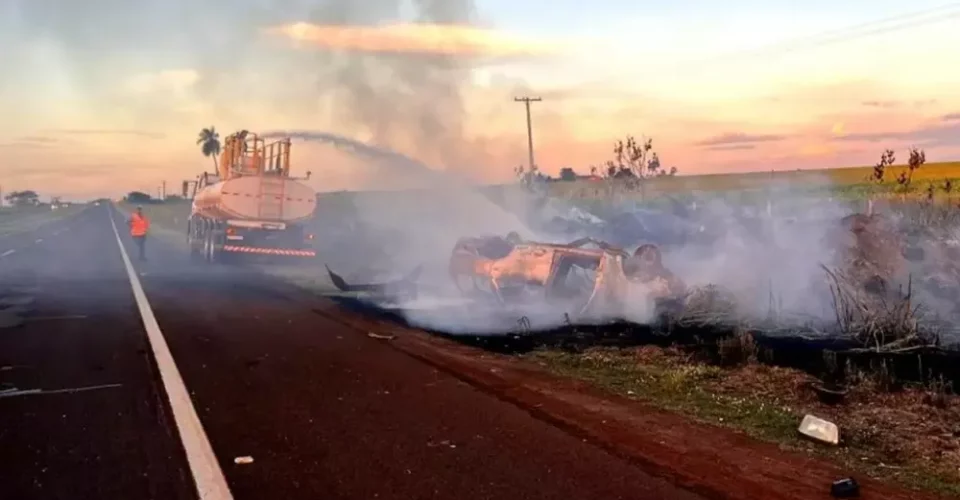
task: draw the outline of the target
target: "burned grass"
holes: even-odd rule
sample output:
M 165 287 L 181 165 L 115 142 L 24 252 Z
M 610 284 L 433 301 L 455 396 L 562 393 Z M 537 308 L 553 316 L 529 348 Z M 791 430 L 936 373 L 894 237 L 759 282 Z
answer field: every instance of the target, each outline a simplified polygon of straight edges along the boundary
M 621 395 L 625 395 L 714 424 L 734 428 L 761 439 L 778 443 L 783 447 L 829 457 L 862 474 L 893 480 L 914 487 L 951 495 L 960 495 L 960 399 L 944 384 L 935 382 L 909 386 L 891 393 L 877 376 L 862 372 L 852 373 L 842 403 L 834 404 L 823 401 L 822 382 L 800 370 L 756 363 L 747 357 L 723 367 L 700 361 L 697 354 L 681 348 L 645 346 L 626 348 L 593 348 L 577 353 L 547 348 L 536 350 L 525 356 L 556 374 L 576 378 Z M 797 427 L 804 414 L 812 414 L 837 423 L 841 430 L 841 446 L 831 448 L 803 440 L 797 435 Z M 748 345 L 749 341 L 739 340 L 740 345 Z

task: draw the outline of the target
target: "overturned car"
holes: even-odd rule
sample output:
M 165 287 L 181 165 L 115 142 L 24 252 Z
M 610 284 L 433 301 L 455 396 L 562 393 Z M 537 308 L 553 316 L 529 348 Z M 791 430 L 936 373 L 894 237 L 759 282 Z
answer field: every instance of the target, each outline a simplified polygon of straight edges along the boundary
M 455 243 L 448 265 L 448 274 L 454 286 L 465 296 L 473 300 L 510 305 L 544 305 L 561 310 L 578 320 L 591 318 L 618 319 L 651 319 L 657 304 L 682 301 L 686 293 L 686 286 L 663 266 L 659 249 L 654 245 L 642 245 L 632 254 L 597 240 L 585 238 L 565 244 L 524 241 L 514 232 L 505 237 L 495 236 L 462 238 Z M 415 284 L 408 278 L 387 283 L 351 285 L 330 270 L 331 281 L 343 292 L 363 291 L 390 295 L 400 291 L 409 297 Z

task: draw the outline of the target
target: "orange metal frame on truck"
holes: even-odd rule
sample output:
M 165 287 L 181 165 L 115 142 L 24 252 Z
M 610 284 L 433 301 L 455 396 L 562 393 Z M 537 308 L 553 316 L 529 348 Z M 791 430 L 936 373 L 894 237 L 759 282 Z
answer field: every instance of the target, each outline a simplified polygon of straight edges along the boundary
M 283 177 L 289 176 L 290 168 L 290 155 L 291 139 L 287 138 L 268 144 L 261 138 L 255 134 L 244 131 L 240 131 L 225 138 L 218 167 L 218 174 L 221 180 L 227 180 L 238 176 L 247 175 L 255 176 L 274 173 Z

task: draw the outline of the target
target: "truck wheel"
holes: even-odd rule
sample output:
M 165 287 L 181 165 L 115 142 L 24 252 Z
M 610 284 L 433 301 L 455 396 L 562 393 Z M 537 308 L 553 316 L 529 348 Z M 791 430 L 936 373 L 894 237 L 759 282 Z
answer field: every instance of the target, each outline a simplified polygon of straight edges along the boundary
M 207 238 L 208 251 L 207 252 L 207 261 L 212 264 L 219 263 L 220 254 L 217 249 L 215 238 L 215 236 L 212 231 Z
M 209 233 L 204 237 L 203 244 L 203 260 L 207 263 L 213 263 L 212 250 L 212 239 Z
M 187 241 L 189 253 L 190 260 L 194 262 L 198 262 L 202 259 L 202 255 L 201 250 L 197 248 L 197 244 L 196 239 L 193 234 L 188 234 Z

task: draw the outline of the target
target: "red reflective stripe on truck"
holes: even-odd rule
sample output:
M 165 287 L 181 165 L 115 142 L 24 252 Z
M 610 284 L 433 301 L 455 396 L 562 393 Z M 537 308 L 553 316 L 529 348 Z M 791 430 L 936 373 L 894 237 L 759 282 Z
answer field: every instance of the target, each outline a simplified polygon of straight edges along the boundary
M 226 245 L 222 249 L 227 252 L 250 253 L 272 255 L 296 256 L 311 257 L 317 256 L 315 250 L 295 250 L 257 247 Z

